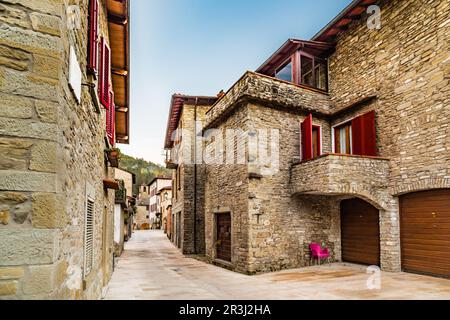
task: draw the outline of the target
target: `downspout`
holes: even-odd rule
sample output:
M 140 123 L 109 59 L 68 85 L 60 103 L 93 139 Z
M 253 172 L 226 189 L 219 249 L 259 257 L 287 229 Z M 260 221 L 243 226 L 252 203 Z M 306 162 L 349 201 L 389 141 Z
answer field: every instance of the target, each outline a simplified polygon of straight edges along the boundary
M 196 97 L 194 109 L 194 223 L 193 227 L 194 237 L 194 254 L 197 254 L 197 200 L 197 113 L 198 101 L 198 97 Z

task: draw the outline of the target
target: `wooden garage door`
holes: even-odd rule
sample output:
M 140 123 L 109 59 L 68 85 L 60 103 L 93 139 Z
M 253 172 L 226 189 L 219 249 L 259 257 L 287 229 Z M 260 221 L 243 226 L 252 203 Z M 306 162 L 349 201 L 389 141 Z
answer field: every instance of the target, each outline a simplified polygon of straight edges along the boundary
M 228 213 L 222 213 L 217 215 L 217 247 L 216 245 L 217 251 L 217 259 L 227 261 L 231 261 L 231 215 Z
M 380 241 L 379 218 L 379 211 L 374 207 L 365 201 L 357 199 L 346 200 L 341 202 L 341 226 L 342 248 L 342 257 L 343 261 L 369 265 L 380 265 Z
M 416 272 L 441 276 L 450 277 L 450 190 L 436 190 L 410 194 L 400 197 L 402 261 L 404 271 Z

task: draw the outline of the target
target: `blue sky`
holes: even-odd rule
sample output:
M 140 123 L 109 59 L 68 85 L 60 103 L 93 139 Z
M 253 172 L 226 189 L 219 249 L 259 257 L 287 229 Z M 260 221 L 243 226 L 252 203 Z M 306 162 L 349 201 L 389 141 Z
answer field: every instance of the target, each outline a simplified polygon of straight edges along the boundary
M 170 100 L 172 93 L 180 93 L 192 95 L 215 95 L 222 89 L 226 91 L 246 70 L 255 70 L 289 38 L 309 39 L 349 4 L 350 0 L 131 0 L 131 93 L 130 110 L 131 144 L 119 146 L 124 153 L 162 164 L 163 160 L 162 153 Z

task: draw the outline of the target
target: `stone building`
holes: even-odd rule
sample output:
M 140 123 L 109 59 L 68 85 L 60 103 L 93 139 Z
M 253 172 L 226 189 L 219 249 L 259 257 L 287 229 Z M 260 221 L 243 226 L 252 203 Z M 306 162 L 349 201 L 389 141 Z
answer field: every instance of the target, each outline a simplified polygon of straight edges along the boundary
M 356 0 L 309 41 L 289 40 L 255 72 L 246 72 L 219 101 L 206 112 L 203 130 L 206 137 L 204 156 L 211 158 L 206 166 L 204 202 L 206 256 L 213 262 L 247 274 L 307 266 L 310 260 L 308 245 L 312 242 L 321 243 L 330 249 L 333 260 L 380 266 L 383 270 L 396 272 L 401 270 L 450 277 L 450 248 L 448 244 L 450 209 L 450 2 L 442 0 L 436 1 L 362 1 Z M 371 24 L 379 8 L 381 25 Z M 234 129 L 232 138 L 227 138 L 226 130 Z M 207 134 L 213 127 L 220 130 L 211 135 Z M 234 159 L 234 165 L 224 160 Z
M 171 216 L 169 219 L 169 214 L 171 215 L 170 209 L 172 205 L 172 186 L 166 186 L 168 187 L 164 187 L 158 192 L 159 200 L 159 211 L 161 212 L 162 230 L 168 235 L 168 231 L 169 223 L 171 223 Z
M 109 166 L 105 151 L 117 143 L 128 143 L 128 39 L 129 1 L 76 1 L 38 0 L 5 0 L 0 3 L 0 153 L 0 299 L 98 299 L 110 278 L 113 266 L 113 227 L 114 191 L 108 188 L 116 188 L 114 169 Z
M 149 202 L 149 212 L 150 224 L 152 229 L 162 229 L 162 215 L 160 201 L 160 196 L 159 194 L 162 189 L 171 186 L 172 182 L 170 177 L 158 176 L 153 179 L 148 185 L 148 189 L 150 193 Z
M 115 178 L 119 183 L 119 190 L 116 190 L 115 195 L 114 218 L 114 233 L 113 237 L 114 241 L 114 252 L 116 257 L 120 257 L 124 249 L 124 243 L 131 237 L 132 233 L 131 226 L 133 225 L 134 205 L 136 204 L 136 200 L 133 194 L 133 187 L 136 182 L 136 175 L 123 169 L 115 169 Z
M 149 202 L 149 198 L 147 197 L 148 198 L 139 199 L 137 202 L 137 209 L 135 223 L 135 229 L 140 230 L 146 230 L 150 229 Z
M 173 169 L 172 188 L 172 216 L 171 220 L 172 240 L 177 247 L 181 249 L 183 253 L 188 254 L 205 253 L 204 245 L 205 241 L 204 234 L 205 227 L 204 208 L 204 178 L 205 167 L 202 163 L 200 150 L 203 142 L 197 139 L 193 142 L 194 133 L 200 131 L 204 120 L 206 111 L 213 105 L 218 97 L 188 96 L 177 94 L 172 96 L 165 143 L 166 155 L 166 164 L 169 169 Z

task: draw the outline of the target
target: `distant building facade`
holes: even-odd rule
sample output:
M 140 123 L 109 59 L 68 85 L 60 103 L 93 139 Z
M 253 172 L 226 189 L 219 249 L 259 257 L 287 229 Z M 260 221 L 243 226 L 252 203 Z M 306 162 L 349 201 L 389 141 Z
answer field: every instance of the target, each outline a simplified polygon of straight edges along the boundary
M 136 200 L 133 195 L 133 188 L 136 182 L 136 177 L 133 173 L 119 169 L 115 169 L 115 178 L 119 183 L 119 190 L 116 190 L 115 196 L 114 219 L 114 233 L 113 237 L 114 241 L 114 252 L 116 257 L 121 256 L 124 249 L 124 242 L 131 238 L 132 234 L 131 226 L 133 225 L 133 218 L 134 213 L 133 208 L 136 202 Z
M 160 201 L 159 193 L 163 188 L 167 187 L 171 187 L 172 183 L 172 179 L 169 177 L 155 177 L 148 185 L 150 195 L 149 202 L 149 214 L 150 224 L 152 229 L 162 229 L 162 215 Z
M 165 144 L 167 152 L 166 164 L 169 169 L 173 169 L 172 196 L 172 213 L 171 226 L 173 230 L 172 239 L 175 244 L 184 254 L 200 254 L 205 252 L 205 242 L 204 233 L 205 227 L 204 204 L 204 195 L 205 167 L 201 162 L 197 164 L 194 154 L 198 153 L 203 143 L 202 141 L 191 141 L 192 137 L 196 136 L 196 132 L 201 129 L 201 125 L 209 108 L 216 102 L 217 97 L 202 97 L 179 95 L 173 95 L 171 102 L 169 119 Z
M 161 213 L 162 224 L 162 228 L 167 235 L 168 233 L 169 223 L 171 223 L 171 217 L 168 216 L 171 215 L 172 197 L 172 186 L 168 186 L 163 188 L 158 192 L 159 198 L 159 210 Z

